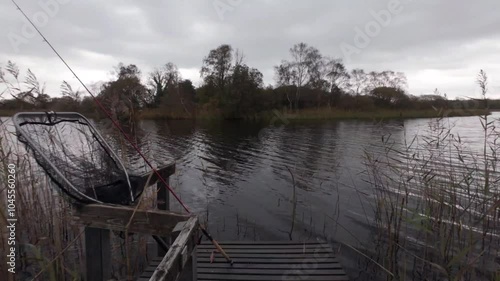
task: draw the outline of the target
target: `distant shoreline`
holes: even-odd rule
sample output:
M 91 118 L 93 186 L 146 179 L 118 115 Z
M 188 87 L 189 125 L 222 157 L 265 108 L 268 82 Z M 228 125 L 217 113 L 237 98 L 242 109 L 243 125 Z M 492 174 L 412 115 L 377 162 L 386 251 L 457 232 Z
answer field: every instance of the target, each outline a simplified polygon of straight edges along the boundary
M 352 111 L 337 109 L 319 108 L 321 109 L 307 109 L 296 112 L 279 111 L 277 110 L 258 113 L 253 115 L 238 117 L 225 117 L 221 114 L 216 112 L 199 112 L 190 116 L 186 114 L 176 115 L 157 109 L 146 109 L 139 113 L 138 120 L 194 120 L 198 119 L 203 120 L 234 120 L 238 119 L 247 120 L 269 120 L 276 118 L 293 121 L 308 120 L 368 120 L 399 119 L 433 118 L 448 117 L 465 117 L 485 115 L 495 111 L 495 110 L 476 109 L 472 110 L 455 109 L 431 110 L 384 110 L 362 111 Z M 0 110 L 0 117 L 11 117 L 17 112 L 23 111 L 12 111 Z M 87 113 L 82 113 L 85 117 L 93 118 L 99 117 L 96 113 Z M 32 112 L 37 110 L 28 110 Z
M 406 119 L 429 118 L 454 117 L 465 117 L 478 116 L 487 114 L 490 115 L 492 111 L 480 109 L 472 110 L 458 110 L 453 110 L 377 110 L 369 112 L 353 111 L 333 111 L 331 112 L 318 110 L 316 111 L 311 111 L 307 110 L 303 112 L 286 114 L 284 116 L 289 119 L 294 120 L 337 120 L 341 119 L 362 120 L 370 120 L 377 119 L 375 120 L 388 119 Z

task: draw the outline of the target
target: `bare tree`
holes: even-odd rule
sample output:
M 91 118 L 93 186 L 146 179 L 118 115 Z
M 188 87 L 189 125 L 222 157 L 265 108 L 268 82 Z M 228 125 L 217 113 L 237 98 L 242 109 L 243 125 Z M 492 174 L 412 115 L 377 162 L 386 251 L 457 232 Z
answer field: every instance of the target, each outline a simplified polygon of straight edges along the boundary
M 375 71 L 372 71 L 367 74 L 366 75 L 366 80 L 365 78 L 366 84 L 366 92 L 369 92 L 374 89 L 380 87 L 385 87 L 386 85 L 384 77 L 385 73 L 383 72 L 380 73 Z
M 364 70 L 362 69 L 355 69 L 351 71 L 350 79 L 351 91 L 354 95 L 359 95 L 363 93 L 365 93 L 366 89 L 367 76 Z
M 180 73 L 177 67 L 174 63 L 170 62 L 161 67 L 155 69 L 149 74 L 148 85 L 148 91 L 153 98 L 154 104 L 159 104 L 162 98 L 167 95 L 169 88 L 176 88 L 181 78 Z
M 380 74 L 382 81 L 383 79 L 384 86 L 389 87 L 390 87 L 402 90 L 406 90 L 407 86 L 408 86 L 407 79 L 405 74 L 401 72 L 388 71 L 384 71 Z
M 331 107 L 332 100 L 334 102 L 339 99 L 343 91 L 350 86 L 350 76 L 346 68 L 341 59 L 329 58 L 325 58 L 324 63 L 324 67 L 325 75 L 329 89 L 327 91 L 329 92 L 330 96 L 328 100 L 328 107 Z
M 278 87 L 286 87 L 291 85 L 292 77 L 291 68 L 288 63 L 289 62 L 283 61 L 282 62 L 279 66 L 275 66 L 275 78 Z M 289 89 L 287 88 L 285 92 L 286 92 L 286 96 L 289 104 L 289 110 L 293 110 L 293 103 L 290 97 L 289 93 Z
M 235 55 L 235 62 L 234 64 L 235 68 L 244 64 L 245 58 L 245 56 L 243 52 L 238 49 L 237 48 Z
M 295 101 L 295 109 L 298 109 L 301 91 L 301 88 L 318 82 L 317 78 L 321 77 L 320 70 L 321 70 L 322 56 L 319 51 L 319 50 L 304 43 L 299 43 L 290 48 L 291 61 L 282 61 L 281 65 L 276 67 L 278 75 L 283 74 L 289 75 L 291 85 L 296 86 Z M 287 80 L 278 77 L 277 81 L 282 81 Z
M 343 89 L 349 85 L 349 80 L 350 76 L 346 68 L 341 59 L 326 58 L 326 76 L 328 80 L 330 87 L 330 92 L 333 92 L 334 89 Z

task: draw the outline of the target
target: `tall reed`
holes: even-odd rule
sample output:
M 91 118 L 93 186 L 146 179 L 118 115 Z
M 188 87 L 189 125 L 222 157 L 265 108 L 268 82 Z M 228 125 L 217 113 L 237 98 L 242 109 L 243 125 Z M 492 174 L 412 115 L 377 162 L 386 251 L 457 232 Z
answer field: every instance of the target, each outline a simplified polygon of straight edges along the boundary
M 401 143 L 388 136 L 382 138 L 383 153 L 366 152 L 366 161 L 369 181 L 375 188 L 376 208 L 376 224 L 378 231 L 376 237 L 379 253 L 379 262 L 394 275 L 384 275 L 387 280 L 499 280 L 500 264 L 500 172 L 497 168 L 500 133 L 497 129 L 500 120 L 491 120 L 487 114 L 479 118 L 477 122 L 483 129 L 481 149 L 473 148 L 455 132 L 449 118 L 445 117 L 430 120 L 426 137 L 415 136 L 411 138 L 405 135 L 405 141 Z M 478 80 L 485 102 L 487 79 L 485 73 L 481 72 Z
M 0 255 L 0 276 L 9 276 L 14 280 L 45 280 L 83 280 L 85 272 L 84 226 L 74 221 L 73 214 L 74 206 L 61 195 L 32 157 L 17 140 L 12 123 L 9 119 L 2 119 L 0 126 L 0 157 L 1 161 L 0 178 L 3 182 L 7 182 L 7 166 L 14 163 L 16 167 L 16 214 L 18 221 L 16 225 L 17 257 L 16 272 L 15 276 L 7 273 L 5 255 Z M 126 279 L 133 280 L 144 267 L 148 253 L 146 244 L 150 236 L 140 235 L 124 235 L 114 231 L 111 235 L 112 251 L 112 277 L 121 280 Z M 3 184 L 0 188 L 0 225 L 6 225 L 7 197 L 7 188 Z M 155 207 L 154 192 L 152 188 L 145 190 L 145 196 L 139 207 L 147 209 Z M 0 248 L 2 253 L 6 253 L 10 246 L 7 242 L 8 234 L 3 226 L 1 230 Z
M 71 211 L 72 207 L 50 187 L 49 180 L 42 172 L 24 149 L 15 139 L 12 127 L 4 119 L 0 125 L 0 156 L 2 160 L 1 178 L 2 182 L 7 182 L 7 171 L 5 167 L 10 164 L 14 164 L 16 168 L 16 198 L 15 205 L 17 221 L 16 226 L 16 244 L 17 248 L 16 279 L 21 280 L 32 280 L 36 275 L 39 280 L 79 280 L 80 264 L 82 264 L 82 243 L 80 239 L 81 227 L 72 223 Z M 3 220 L 5 219 L 7 191 L 4 186 L 0 190 L 0 207 Z M 4 231 L 1 238 L 2 253 L 7 253 L 7 237 Z M 5 269 L 4 254 L 0 258 L 2 271 Z M 1 272 L 3 276 L 8 276 L 7 272 Z

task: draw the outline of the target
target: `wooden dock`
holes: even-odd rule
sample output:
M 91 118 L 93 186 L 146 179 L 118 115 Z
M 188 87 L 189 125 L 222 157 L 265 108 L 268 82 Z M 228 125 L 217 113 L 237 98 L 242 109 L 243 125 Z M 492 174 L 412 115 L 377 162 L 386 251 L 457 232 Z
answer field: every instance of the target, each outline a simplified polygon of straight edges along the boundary
M 329 244 L 317 242 L 309 242 L 305 243 L 285 241 L 255 242 L 228 241 L 219 243 L 234 261 L 232 266 L 218 253 L 214 253 L 214 247 L 209 241 L 197 246 L 193 257 L 192 280 L 208 281 L 217 280 L 237 280 L 241 281 L 248 280 L 254 281 L 297 280 L 349 280 L 339 261 L 335 256 Z M 156 280 L 151 277 L 162 259 L 155 259 L 141 276 L 139 281 Z M 211 255 L 215 257 L 212 261 Z
M 198 217 L 169 212 L 169 195 L 164 185 L 150 171 L 142 176 L 144 183 L 157 186 L 157 209 L 153 210 L 136 209 L 132 206 L 120 206 L 105 204 L 93 204 L 77 207 L 72 218 L 85 226 L 86 281 L 108 281 L 111 276 L 111 254 L 110 230 L 151 234 L 159 244 L 166 248 L 170 246 L 167 252 L 158 247 L 158 255 L 139 277 L 139 281 L 210 280 L 253 280 L 349 280 L 329 244 L 315 241 L 309 242 L 278 241 L 264 242 L 260 241 L 254 242 L 233 241 L 219 242 L 234 262 L 231 266 L 220 253 L 214 252 L 215 247 L 207 241 L 197 245 L 200 235 Z M 176 171 L 174 163 L 156 169 L 166 179 Z

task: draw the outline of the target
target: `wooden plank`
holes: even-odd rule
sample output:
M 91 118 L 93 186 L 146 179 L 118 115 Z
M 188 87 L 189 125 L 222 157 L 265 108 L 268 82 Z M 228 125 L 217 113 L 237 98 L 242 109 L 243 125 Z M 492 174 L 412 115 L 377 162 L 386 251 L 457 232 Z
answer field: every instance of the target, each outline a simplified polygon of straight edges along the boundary
M 86 268 L 86 272 L 87 280 L 94 280 L 98 281 L 103 280 L 108 280 L 111 276 L 111 255 L 110 232 L 109 230 L 87 227 L 85 229 L 85 246 Z
M 131 232 L 158 235 L 162 235 L 170 234 L 177 223 L 188 220 L 189 216 L 166 211 L 150 210 L 138 210 L 134 213 L 134 207 L 126 206 L 107 205 L 97 204 L 89 204 L 78 209 L 74 215 L 76 220 L 90 227 L 115 230 L 118 231 L 124 231 L 133 213 L 134 215 L 130 228 L 126 231 Z
M 239 258 L 234 260 L 234 263 L 241 263 L 264 264 L 281 264 L 286 263 L 290 264 L 313 263 L 334 263 L 338 261 L 334 258 L 321 259 L 309 258 L 296 259 L 292 258 L 280 258 L 270 259 L 250 258 Z M 214 261 L 214 263 L 228 263 L 224 259 L 219 258 Z M 199 257 L 198 264 L 203 263 Z M 206 263 L 209 263 L 208 259 Z
M 339 280 L 343 281 L 348 280 L 347 276 L 343 275 L 333 275 L 335 276 L 328 275 L 322 276 L 320 275 L 316 276 L 302 275 L 304 276 L 290 275 L 277 276 L 275 275 L 249 275 L 227 274 L 198 274 L 198 280 L 241 280 L 258 281 L 262 281 L 293 280 L 314 280 L 312 281 L 321 280 Z
M 162 258 L 159 257 L 157 258 L 161 260 L 159 260 L 151 261 L 149 264 L 149 266 L 156 268 L 160 263 Z
M 192 280 L 190 281 L 196 281 L 198 280 L 197 273 L 198 269 L 197 264 L 198 258 L 196 253 L 192 255 Z
M 327 244 L 326 242 L 314 241 L 297 242 L 295 241 L 222 241 L 218 243 L 221 245 L 304 245 L 304 244 L 308 245 L 323 244 Z M 205 245 L 209 245 L 212 243 L 208 241 L 202 241 L 203 242 L 199 246 Z
M 260 253 L 250 253 L 252 254 L 246 253 L 228 253 L 229 256 L 236 261 L 241 258 L 249 259 L 253 258 L 260 259 L 305 259 L 305 258 L 318 260 L 325 259 L 331 257 L 335 257 L 330 253 L 324 254 L 318 253 L 317 255 L 311 254 L 280 254 L 264 253 L 266 254 Z M 201 260 L 206 259 L 210 259 L 211 254 L 198 254 L 198 258 Z M 224 257 L 219 253 L 214 254 L 215 259 L 224 259 Z
M 239 263 L 235 263 L 231 266 L 230 264 L 226 263 L 198 263 L 198 269 L 211 268 L 218 268 L 241 269 L 260 269 L 264 270 L 269 269 L 286 269 L 303 268 L 307 268 L 311 266 L 310 264 L 261 264 Z M 337 262 L 333 262 L 331 263 L 319 264 L 315 264 L 314 267 L 320 269 L 331 269 L 342 268 L 341 264 Z
M 306 244 L 278 245 L 227 245 L 221 244 L 221 246 L 224 246 L 224 249 L 301 249 L 305 248 L 307 249 L 326 248 L 330 248 L 332 247 L 328 244 L 313 244 L 315 245 Z M 203 245 L 198 245 L 199 250 L 200 249 L 214 249 L 215 247 L 211 244 L 207 244 Z
M 264 254 L 277 254 L 275 255 L 284 254 L 309 254 L 330 253 L 334 254 L 332 248 L 325 248 L 323 247 L 315 249 L 269 249 L 239 249 L 223 248 L 227 254 L 231 253 L 246 254 L 244 253 L 253 254 L 257 253 Z M 215 250 L 211 249 L 197 249 L 197 253 L 200 255 L 206 254 L 210 254 Z
M 153 262 L 158 262 L 158 265 L 163 259 L 163 257 L 155 257 L 157 258 L 153 258 L 152 261 Z
M 267 280 L 263 279 L 258 279 L 256 280 L 269 281 L 274 281 L 281 280 L 285 281 L 292 280 L 302 281 L 306 280 L 323 281 L 349 281 L 349 279 L 346 275 L 345 277 L 341 276 L 331 277 L 327 276 L 322 279 L 308 279 L 308 277 L 294 276 L 289 276 L 285 277 L 280 277 L 272 279 Z M 202 279 L 198 278 L 198 280 L 203 281 L 221 281 L 221 279 Z M 231 280 L 233 279 L 228 279 Z
M 310 275 L 345 275 L 344 270 L 339 268 L 335 269 L 316 269 L 312 265 L 310 269 L 299 270 L 299 268 L 295 269 L 258 269 L 243 269 L 221 268 L 208 268 L 198 269 L 198 274 L 228 274 L 251 275 L 302 275 L 307 272 Z
M 155 266 L 156 265 L 151 265 L 151 264 L 142 272 L 151 272 L 151 273 L 155 271 L 159 264 Z
M 176 167 L 175 168 L 175 163 L 171 163 L 164 165 L 156 169 L 162 177 L 162 178 L 166 179 L 175 173 Z M 157 183 L 159 179 L 155 172 L 153 174 L 148 184 L 153 185 Z M 145 184 L 151 173 L 152 172 L 148 172 L 141 175 L 139 176 L 143 179 L 140 180 Z
M 318 279 L 307 279 L 307 277 L 297 276 L 292 276 L 280 277 L 272 279 L 248 279 L 248 281 L 275 281 L 279 281 L 284 280 L 282 281 L 293 280 L 302 281 L 306 280 L 321 281 L 349 281 L 349 277 L 345 276 L 339 276 L 341 275 L 333 277 L 326 276 L 322 278 Z M 224 279 L 204 279 L 198 278 L 199 281 L 220 281 Z M 234 279 L 230 279 L 228 280 L 232 280 Z
M 171 247 L 158 266 L 149 281 L 171 281 L 176 280 L 178 276 L 185 266 L 186 264 L 187 258 L 183 257 L 182 253 L 191 254 L 195 246 L 195 241 L 197 240 L 198 228 L 198 220 L 196 216 L 194 216 L 189 219 L 184 228 L 174 242 Z

